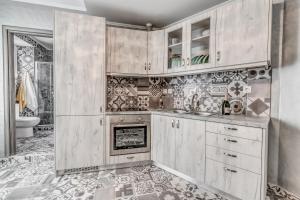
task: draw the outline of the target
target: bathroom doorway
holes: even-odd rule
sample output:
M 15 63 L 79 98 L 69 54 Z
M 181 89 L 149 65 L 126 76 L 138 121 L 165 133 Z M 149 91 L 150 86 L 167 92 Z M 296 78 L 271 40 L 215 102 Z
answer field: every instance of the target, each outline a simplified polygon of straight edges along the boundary
M 7 102 L 5 107 L 7 112 L 5 123 L 7 132 L 6 137 L 6 144 L 7 156 L 12 155 L 30 155 L 44 153 L 54 153 L 54 116 L 53 63 L 53 37 L 51 32 L 47 31 L 13 27 L 5 27 L 4 41 L 7 44 L 5 53 L 7 68 L 5 72 L 7 79 L 5 89 Z

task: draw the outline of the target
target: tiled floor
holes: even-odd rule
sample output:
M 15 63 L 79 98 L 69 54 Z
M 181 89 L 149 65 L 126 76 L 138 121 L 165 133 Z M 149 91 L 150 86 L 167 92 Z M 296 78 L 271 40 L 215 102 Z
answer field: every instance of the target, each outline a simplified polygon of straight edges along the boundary
M 226 199 L 217 194 L 214 194 L 196 186 L 155 166 L 151 165 L 88 173 L 75 174 L 56 177 L 54 171 L 53 140 L 49 139 L 54 136 L 50 135 L 38 139 L 34 138 L 22 141 L 28 148 L 19 147 L 20 155 L 0 160 L 0 199 L 14 200 L 19 199 L 42 200 L 42 199 L 49 200 L 66 200 L 64 199 L 85 200 L 91 199 L 98 200 L 108 200 L 112 199 L 121 200 L 208 200 L 221 200 Z M 277 200 L 298 199 L 292 197 L 285 193 L 280 191 L 274 185 L 273 190 L 269 189 L 270 200 Z M 41 144 L 35 146 L 34 143 L 39 143 L 39 139 Z M 33 147 L 38 147 L 36 152 L 31 152 L 36 149 Z M 29 141 L 32 141 L 31 146 Z
M 16 151 L 17 155 L 39 154 L 48 153 L 53 153 L 54 151 L 54 137 L 53 130 L 45 130 L 43 131 L 37 131 L 34 133 L 34 137 L 22 138 L 18 138 L 16 142 Z

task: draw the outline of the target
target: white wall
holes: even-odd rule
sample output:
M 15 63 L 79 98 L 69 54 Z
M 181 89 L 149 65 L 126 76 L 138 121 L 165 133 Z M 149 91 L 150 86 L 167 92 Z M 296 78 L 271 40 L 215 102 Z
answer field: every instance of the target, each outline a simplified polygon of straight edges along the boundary
M 3 52 L 2 31 L 2 26 L 5 25 L 15 26 L 40 29 L 51 30 L 53 29 L 53 13 L 54 9 L 52 8 L 26 4 L 5 0 L 0 0 L 0 42 L 1 46 L 0 51 L 0 107 L 0 157 L 4 157 L 4 101 L 3 86 L 4 88 L 3 79 Z
M 279 109 L 280 127 L 279 150 L 279 162 L 278 181 L 279 185 L 298 195 L 300 194 L 300 0 L 286 0 L 285 3 L 284 28 L 283 53 L 283 65 L 280 70 L 280 90 Z

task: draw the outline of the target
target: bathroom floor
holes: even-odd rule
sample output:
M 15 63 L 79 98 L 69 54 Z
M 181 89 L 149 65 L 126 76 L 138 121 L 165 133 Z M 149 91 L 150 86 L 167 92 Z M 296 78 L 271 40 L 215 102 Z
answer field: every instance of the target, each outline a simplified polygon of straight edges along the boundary
M 108 200 L 112 199 L 121 200 L 208 200 L 226 200 L 221 195 L 210 192 L 186 181 L 155 166 L 151 165 L 96 172 L 67 175 L 56 177 L 54 170 L 54 154 L 46 154 L 19 156 L 15 156 L 0 160 L 0 199 L 14 200 L 21 199 L 39 200 L 43 199 L 52 200 L 56 199 L 61 200 L 73 199 L 80 200 Z M 269 195 L 268 200 L 299 200 L 288 195 L 288 194 L 278 190 L 274 187 L 268 190 Z
M 54 151 L 54 137 L 53 130 L 36 130 L 33 137 L 22 138 L 18 138 L 16 142 L 16 151 L 17 155 L 39 154 L 46 153 L 53 153 Z

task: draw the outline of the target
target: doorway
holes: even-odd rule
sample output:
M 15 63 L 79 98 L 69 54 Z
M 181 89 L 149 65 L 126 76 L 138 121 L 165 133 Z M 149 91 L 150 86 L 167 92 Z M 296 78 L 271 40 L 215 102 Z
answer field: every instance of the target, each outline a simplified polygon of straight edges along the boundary
M 15 27 L 4 27 L 4 64 L 5 96 L 5 132 L 6 156 L 15 155 L 26 155 L 44 153 L 54 153 L 54 117 L 53 62 L 53 39 L 52 32 L 48 31 Z

